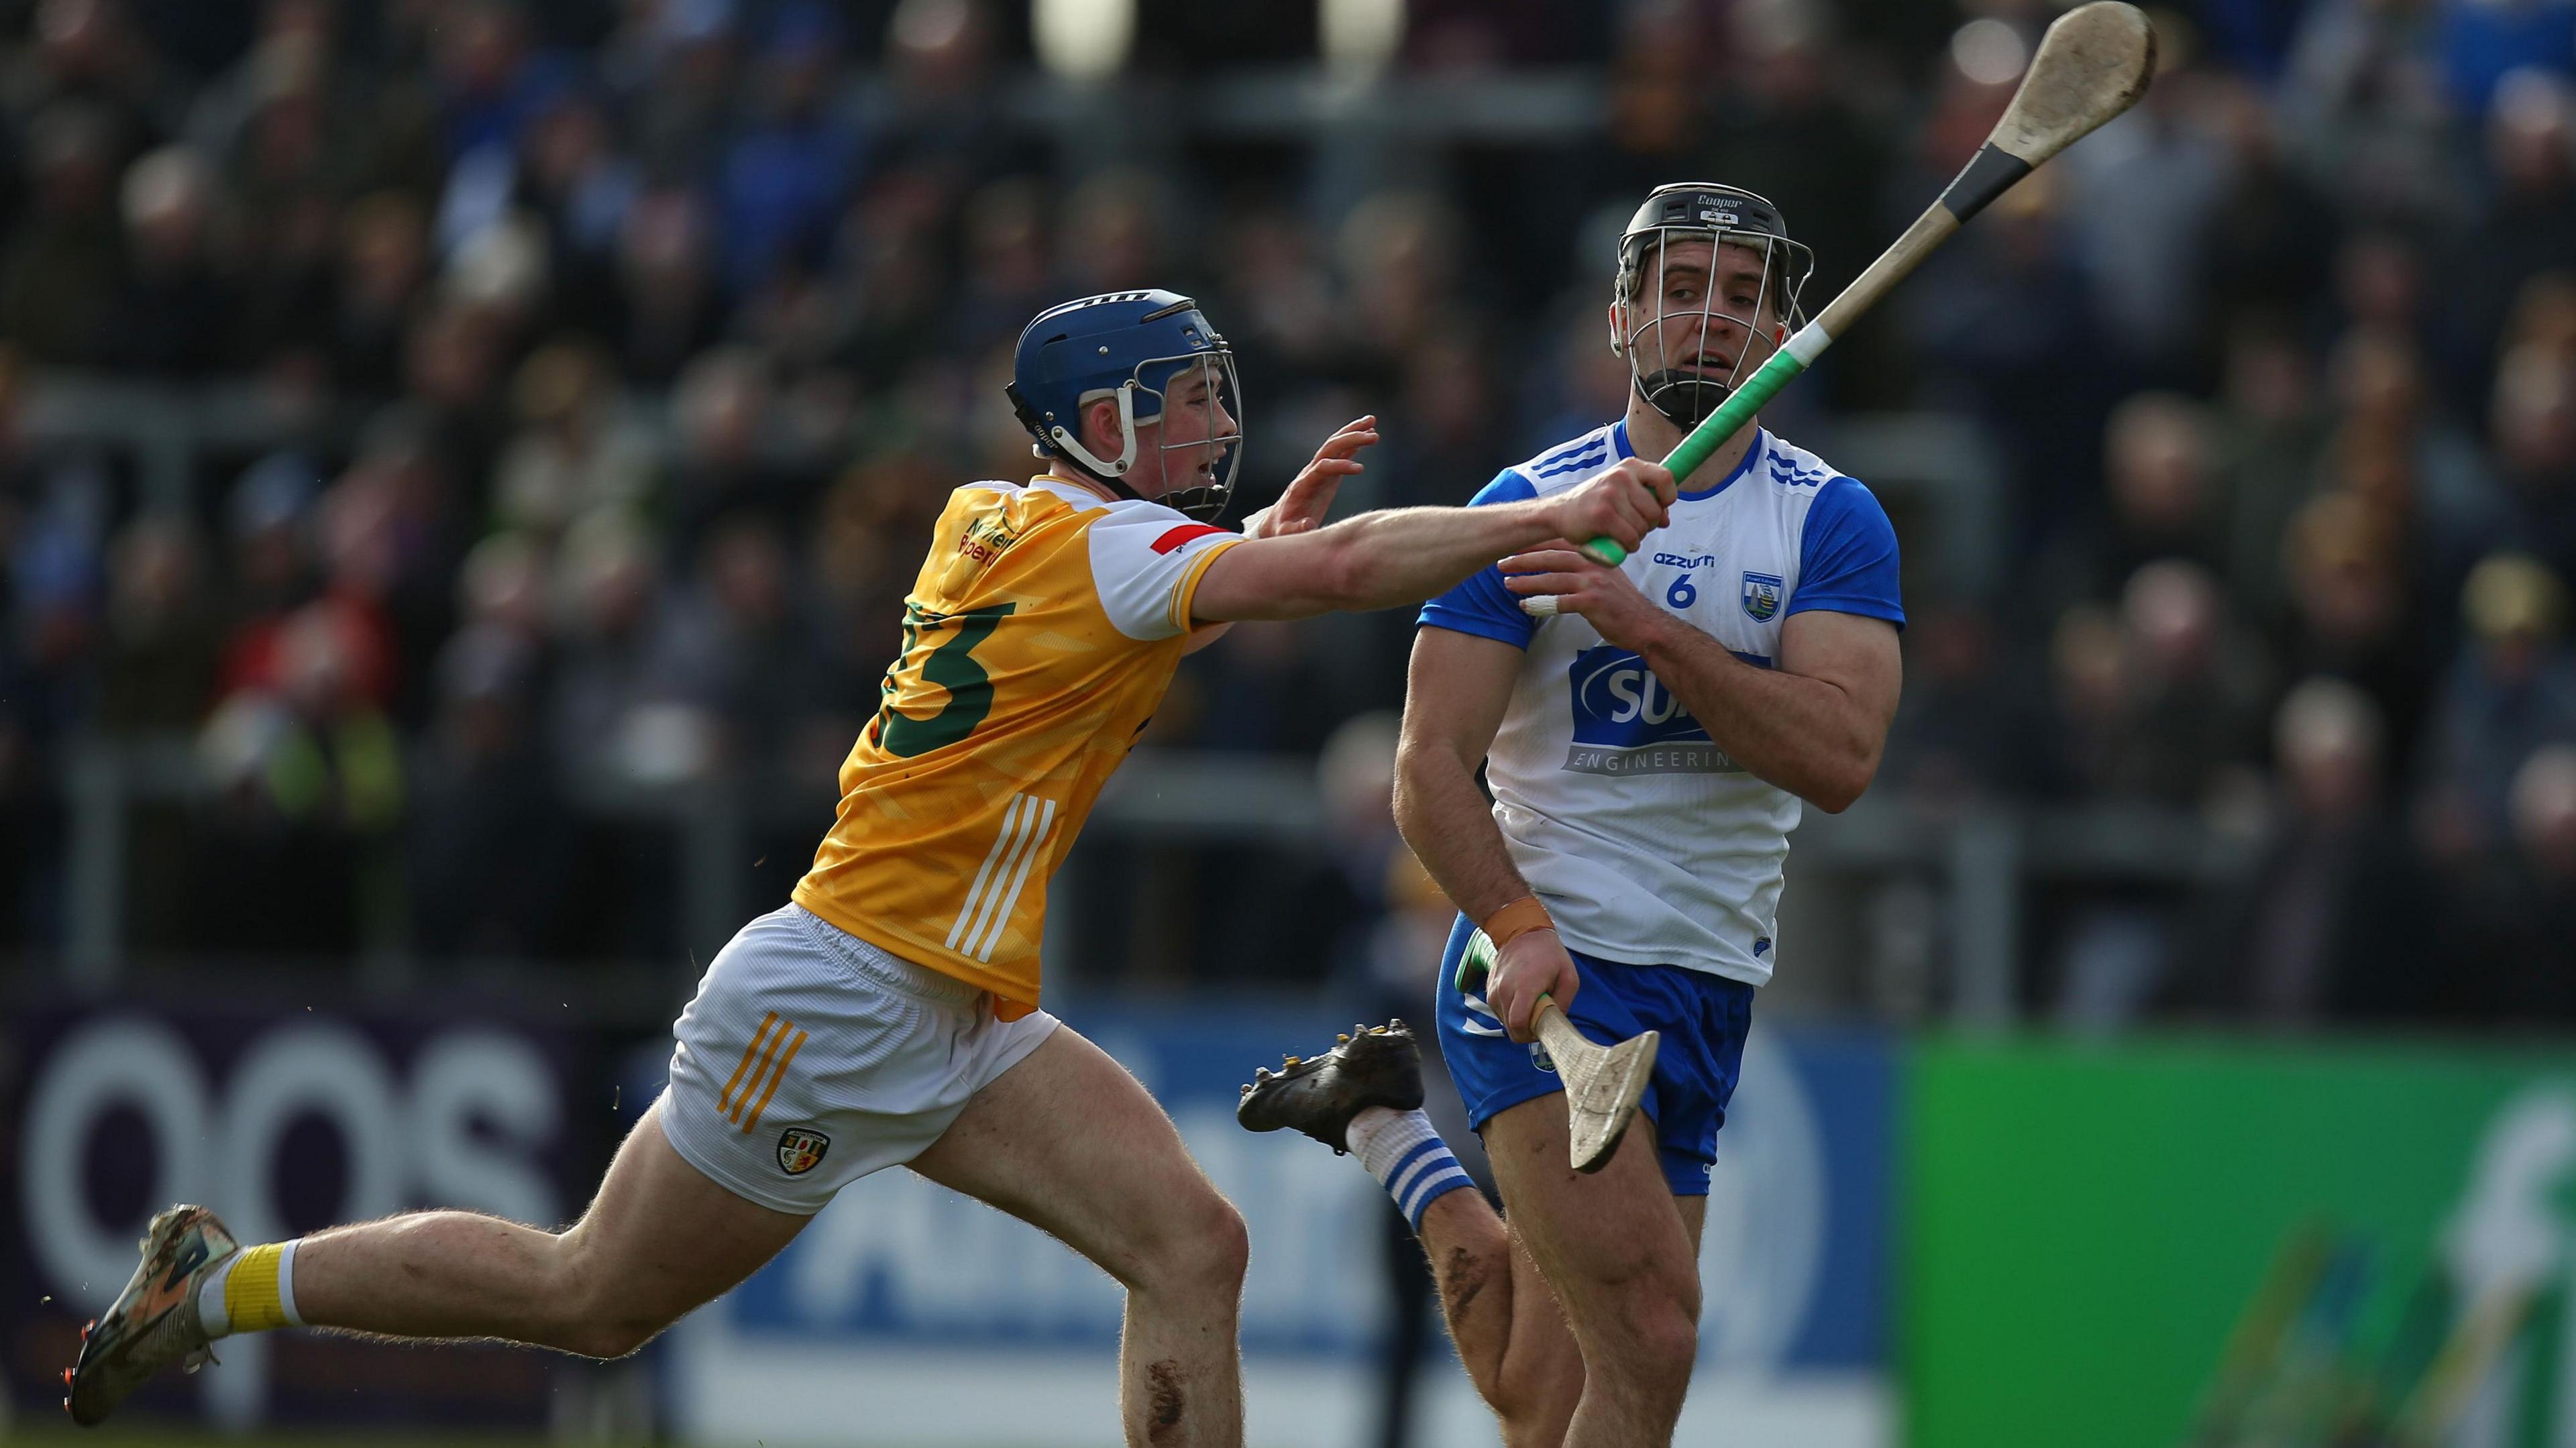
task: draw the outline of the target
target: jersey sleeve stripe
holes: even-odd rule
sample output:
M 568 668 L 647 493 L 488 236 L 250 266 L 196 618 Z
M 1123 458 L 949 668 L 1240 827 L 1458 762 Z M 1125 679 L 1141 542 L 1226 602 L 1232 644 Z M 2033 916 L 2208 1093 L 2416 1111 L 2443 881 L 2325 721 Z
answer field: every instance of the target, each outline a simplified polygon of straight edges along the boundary
M 1218 556 L 1247 540 L 1237 539 L 1212 545 L 1203 550 L 1172 594 L 1172 609 L 1171 622 L 1178 631 L 1186 633 L 1192 629 L 1192 607 L 1195 593 L 1208 568 Z
M 1020 898 L 1034 861 L 1043 853 L 1056 812 L 1056 803 L 1050 799 L 1033 800 L 1039 816 L 1033 830 L 1028 832 L 1016 865 L 1012 868 L 1009 888 L 1002 898 L 979 948 L 972 952 L 979 961 L 989 962 Z
M 1612 438 L 1604 431 L 1596 431 L 1555 448 L 1533 460 L 1528 466 L 1533 471 L 1542 475 L 1549 475 L 1606 459 L 1606 451 L 1612 444 Z
M 1151 551 L 1158 555 L 1167 555 L 1196 538 L 1225 533 L 1225 529 L 1210 524 L 1184 524 L 1170 529 L 1158 537 L 1150 546 Z
M 970 886 L 965 903 L 944 942 L 944 948 L 955 950 L 961 936 L 967 932 L 970 919 L 979 914 L 983 897 L 997 861 L 1001 859 L 1019 827 L 1022 796 L 1015 796 L 1006 809 L 1002 827 Z
M 1579 471 L 1606 461 L 1609 454 L 1606 446 L 1597 445 L 1583 451 L 1539 464 L 1531 470 L 1536 476 L 1551 477 Z

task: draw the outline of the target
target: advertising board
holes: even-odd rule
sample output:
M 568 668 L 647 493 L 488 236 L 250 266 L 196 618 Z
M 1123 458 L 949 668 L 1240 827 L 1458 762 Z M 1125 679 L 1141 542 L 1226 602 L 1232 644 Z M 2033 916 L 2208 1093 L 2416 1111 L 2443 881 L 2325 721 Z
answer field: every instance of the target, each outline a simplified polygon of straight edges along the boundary
M 1114 1360 L 1121 1296 L 1115 1283 L 1039 1232 L 902 1171 L 884 1172 L 849 1189 L 766 1271 L 677 1330 L 669 1360 L 675 1427 L 696 1442 L 953 1444 L 1108 1445 L 1118 1441 Z M 1794 1442 L 1819 1448 L 1877 1448 L 1894 1440 L 1884 1377 L 1891 1051 L 1880 1036 L 1763 1027 L 1755 1032 L 1716 1171 L 1702 1262 L 1706 1291 L 1702 1365 L 1685 1426 L 1684 1441 Z M 1299 1043 L 1331 1038 L 1333 1017 L 1256 1009 L 1125 1010 L 1079 1010 L 1077 1022 L 1157 1093 L 1217 1186 L 1244 1211 L 1253 1243 L 1242 1327 L 1252 1443 L 1371 1442 L 1391 1328 L 1387 1199 L 1356 1165 L 1299 1138 L 1247 1135 L 1232 1120 L 1237 1088 L 1252 1067 Z M 1417 1399 L 1417 1444 L 1492 1444 L 1495 1431 L 1435 1327 Z
M 10 1395 L 21 1409 L 50 1408 L 61 1395 L 58 1374 L 76 1356 L 79 1326 L 110 1302 L 137 1265 L 135 1245 L 150 1212 L 179 1199 L 209 1204 L 247 1242 L 426 1205 L 463 1206 L 535 1223 L 560 1223 L 583 1202 L 616 1131 L 614 1084 L 590 1038 L 570 1027 L 418 1001 L 368 1008 L 16 1005 L 0 1028 L 0 1163 L 5 1163 L 5 1368 Z M 157 1380 L 131 1406 L 135 1417 L 201 1412 L 232 1428 L 277 1418 L 541 1425 L 554 1415 L 555 1359 L 482 1347 L 429 1354 L 321 1334 L 285 1333 L 227 1340 L 218 1370 Z
M 2398 1440 L 2480 1448 L 2576 1444 L 2576 1372 L 2563 1322 L 2576 1247 L 2576 1054 L 2425 1046 L 2186 1040 L 2120 1044 L 1955 1039 L 1918 1044 L 1906 1071 L 1903 1375 L 1909 1443 L 1916 1448 L 2168 1448 L 2185 1442 L 2322 1441 L 2333 1413 L 2405 1421 Z
M 251 1240 L 427 1205 L 467 1206 L 530 1222 L 560 1223 L 579 1211 L 611 1146 L 660 1085 L 666 1043 L 623 1048 L 598 1031 L 429 1002 L 359 1008 L 41 1005 L 11 1009 L 0 1039 L 0 1160 L 6 1163 L 6 1368 L 18 1411 L 50 1409 L 79 1328 L 126 1280 L 143 1219 L 173 1199 L 204 1200 Z M 307 1332 L 230 1339 L 218 1370 L 157 1381 L 130 1405 L 137 1419 L 204 1415 L 218 1424 L 396 1422 L 557 1428 L 587 1400 L 589 1427 L 662 1419 L 676 1436 L 712 1444 L 801 1442 L 1103 1444 L 1117 1441 L 1113 1367 L 1121 1296 L 1108 1279 L 1038 1232 L 898 1170 L 849 1190 L 778 1261 L 631 1364 L 601 1369 L 544 1354 L 489 1348 L 404 1349 Z M 1756 1032 L 1713 1180 L 1705 1244 L 1703 1356 L 1686 1430 L 1834 1448 L 1881 1448 L 1892 1441 L 1887 1330 L 1894 1053 L 1884 1036 L 1766 1025 Z M 1235 1089 L 1251 1065 L 1331 1033 L 1337 1018 L 1310 1011 L 1231 1007 L 1122 1008 L 1080 1010 L 1079 1023 L 1158 1092 L 1211 1177 L 1246 1214 L 1254 1241 L 1243 1321 L 1254 1443 L 1370 1442 L 1393 1343 L 1392 1207 L 1359 1167 L 1298 1138 L 1250 1136 L 1232 1121 Z M 1418 1445 L 1490 1444 L 1494 1430 L 1432 1323 L 1415 1388 Z

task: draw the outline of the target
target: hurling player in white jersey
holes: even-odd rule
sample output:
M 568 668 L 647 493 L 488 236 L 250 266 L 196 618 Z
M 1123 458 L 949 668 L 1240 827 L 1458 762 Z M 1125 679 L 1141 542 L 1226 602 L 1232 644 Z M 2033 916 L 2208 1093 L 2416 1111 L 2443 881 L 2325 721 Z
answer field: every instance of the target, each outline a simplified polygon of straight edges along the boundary
M 1256 1131 L 1292 1127 L 1356 1154 L 1394 1197 L 1426 1247 L 1460 1357 L 1514 1448 L 1669 1444 L 1697 1355 L 1698 1251 L 1713 1151 L 1740 1063 L 1753 992 L 1772 972 L 1783 861 L 1804 801 L 1837 813 L 1872 779 L 1900 690 L 1897 543 L 1869 491 L 1755 421 L 1679 484 L 1669 523 L 1617 568 L 1602 566 L 1565 543 L 1504 560 L 1424 608 L 1411 666 L 1394 802 L 1404 836 L 1462 914 L 1449 943 L 1436 1010 L 1444 1056 L 1493 1164 L 1510 1229 L 1471 1185 L 1423 1115 L 1414 1041 L 1399 1021 L 1247 1086 L 1239 1117 Z M 1666 455 L 1790 334 L 1811 260 L 1767 201 L 1734 187 L 1688 182 L 1652 192 L 1621 236 L 1609 339 L 1633 370 L 1626 416 L 1506 470 L 1474 500 L 1482 506 L 1533 498 Z M 1597 1176 L 1570 1170 L 1566 1099 L 1531 1027 L 1539 997 L 1550 994 L 1589 1038 L 1608 1044 L 1654 1028 L 1663 1044 L 1638 1122 Z M 1479 935 L 1496 947 L 1490 977 L 1461 984 L 1456 966 Z

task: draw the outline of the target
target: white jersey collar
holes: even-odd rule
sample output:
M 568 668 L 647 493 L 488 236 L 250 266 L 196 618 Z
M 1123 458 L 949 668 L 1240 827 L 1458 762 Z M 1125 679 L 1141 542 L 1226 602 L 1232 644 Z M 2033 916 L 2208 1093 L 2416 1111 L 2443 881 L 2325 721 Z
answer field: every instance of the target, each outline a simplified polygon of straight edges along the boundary
M 1767 430 L 1757 427 L 1756 434 L 1737 466 L 1722 480 L 1704 489 L 1678 492 L 1677 499 L 1681 501 L 1700 501 L 1716 496 L 1748 473 L 1769 448 L 1771 440 Z

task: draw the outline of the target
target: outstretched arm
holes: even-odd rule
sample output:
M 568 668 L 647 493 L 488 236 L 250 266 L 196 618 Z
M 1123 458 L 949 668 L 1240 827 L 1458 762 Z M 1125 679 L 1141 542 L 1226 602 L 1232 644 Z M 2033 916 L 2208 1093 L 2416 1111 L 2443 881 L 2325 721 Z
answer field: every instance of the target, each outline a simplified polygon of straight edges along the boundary
M 1380 439 L 1374 414 L 1355 419 L 1331 435 L 1275 502 L 1247 517 L 1242 534 L 1249 540 L 1296 535 L 1320 529 L 1343 479 L 1366 470 L 1357 455 Z M 1195 627 L 1183 652 L 1192 654 L 1216 642 L 1231 629 L 1231 621 Z
M 1629 548 L 1664 523 L 1675 489 L 1668 471 L 1633 458 L 1571 490 L 1524 502 L 1473 508 L 1414 508 L 1367 513 L 1309 533 L 1247 540 L 1211 561 L 1192 598 L 1191 617 L 1197 623 L 1242 619 L 1296 619 L 1339 610 L 1364 610 L 1413 603 L 1445 590 L 1502 556 L 1555 539 L 1609 536 Z

